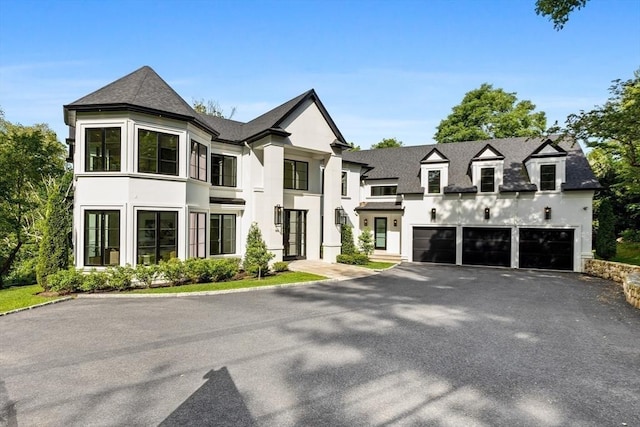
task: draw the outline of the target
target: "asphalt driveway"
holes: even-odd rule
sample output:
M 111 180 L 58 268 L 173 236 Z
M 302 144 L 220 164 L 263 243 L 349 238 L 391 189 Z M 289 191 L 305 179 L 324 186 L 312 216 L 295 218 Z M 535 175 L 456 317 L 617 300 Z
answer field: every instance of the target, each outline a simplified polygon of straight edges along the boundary
M 281 426 L 343 426 L 422 425 L 447 426 L 603 426 L 640 425 L 640 313 L 624 303 L 617 288 L 604 281 L 572 274 L 406 264 L 373 276 L 347 281 L 218 296 L 151 299 L 82 299 L 0 317 L 0 426 L 178 425 Z

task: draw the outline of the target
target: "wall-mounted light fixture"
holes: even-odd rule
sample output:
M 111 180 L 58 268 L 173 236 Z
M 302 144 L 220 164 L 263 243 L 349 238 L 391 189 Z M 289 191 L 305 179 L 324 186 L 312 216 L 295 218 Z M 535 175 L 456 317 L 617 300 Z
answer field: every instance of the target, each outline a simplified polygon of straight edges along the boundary
M 334 221 L 336 225 L 342 225 L 346 224 L 347 220 L 347 216 L 346 213 L 342 207 L 339 207 L 335 209 L 335 221 Z
M 282 225 L 282 214 L 283 208 L 281 205 L 277 204 L 278 205 L 274 206 L 274 224 L 277 225 Z
M 363 222 L 365 227 L 368 226 L 368 219 L 366 218 L 365 217 Z
M 485 220 L 489 220 L 490 218 L 490 208 L 485 208 L 484 211 L 484 218 Z
M 550 220 L 551 218 L 551 213 L 552 209 L 549 207 L 545 207 L 544 210 L 544 219 L 546 220 Z
M 393 226 L 396 227 L 397 227 L 398 222 L 397 219 L 394 219 L 393 222 Z
M 433 208 L 431 210 L 431 217 L 430 217 L 432 222 L 434 222 L 436 219 L 436 210 L 437 209 Z

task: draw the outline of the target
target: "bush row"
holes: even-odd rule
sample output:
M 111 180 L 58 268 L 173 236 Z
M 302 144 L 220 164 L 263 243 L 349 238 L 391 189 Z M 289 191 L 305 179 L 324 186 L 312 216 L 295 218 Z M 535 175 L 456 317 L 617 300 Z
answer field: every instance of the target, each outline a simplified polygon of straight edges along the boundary
M 369 261 L 368 255 L 361 253 L 355 253 L 353 254 L 343 254 L 337 255 L 336 260 L 339 263 L 354 265 L 366 265 Z
M 228 280 L 239 273 L 240 258 L 198 259 L 194 258 L 183 261 L 175 258 L 165 262 L 161 262 L 157 265 L 138 265 L 134 268 L 129 265 L 108 267 L 103 271 L 91 270 L 88 274 L 73 268 L 59 271 L 47 277 L 47 282 L 50 286 L 50 290 L 63 294 L 74 292 L 89 292 L 113 290 L 121 291 L 136 288 L 149 288 L 156 280 L 173 285 L 203 282 L 216 282 Z

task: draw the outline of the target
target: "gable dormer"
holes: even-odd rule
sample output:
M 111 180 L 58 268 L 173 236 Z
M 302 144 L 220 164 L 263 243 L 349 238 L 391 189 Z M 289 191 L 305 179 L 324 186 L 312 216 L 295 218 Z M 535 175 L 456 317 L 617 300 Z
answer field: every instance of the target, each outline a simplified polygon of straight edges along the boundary
M 532 184 L 536 184 L 538 191 L 553 192 L 561 191 L 561 186 L 566 180 L 566 162 L 567 152 L 559 146 L 555 144 L 549 138 L 544 142 L 526 158 L 524 162 Z
M 503 184 L 504 168 L 504 156 L 496 149 L 488 144 L 471 159 L 470 169 L 471 173 L 472 184 L 477 187 L 479 193 L 494 193 L 498 192 L 499 186 Z
M 449 159 L 434 147 L 421 161 L 420 175 L 421 187 L 423 187 L 426 194 L 442 194 L 444 187 L 448 186 L 449 164 Z

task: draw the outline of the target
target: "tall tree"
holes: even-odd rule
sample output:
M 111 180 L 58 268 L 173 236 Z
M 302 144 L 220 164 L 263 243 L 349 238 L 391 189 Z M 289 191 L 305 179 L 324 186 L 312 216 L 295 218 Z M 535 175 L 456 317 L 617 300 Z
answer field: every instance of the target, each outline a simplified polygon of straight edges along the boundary
M 609 201 L 605 199 L 600 204 L 598 216 L 598 228 L 596 236 L 595 250 L 597 255 L 606 260 L 610 259 L 616 255 L 616 238 L 614 228 L 614 215 Z
M 546 116 L 544 112 L 534 112 L 536 107 L 530 100 L 517 101 L 516 93 L 509 93 L 500 88 L 496 89 L 490 84 L 484 83 L 478 88 L 466 93 L 461 103 L 453 108 L 451 114 L 438 125 L 434 139 L 439 143 L 443 143 L 513 137 L 540 136 L 546 129 Z
M 60 177 L 64 172 L 64 146 L 58 141 L 54 132 L 45 125 L 24 126 L 8 122 L 0 114 L 0 176 L 0 287 L 10 271 L 22 246 L 31 239 L 30 230 L 34 223 L 33 218 L 38 206 L 36 194 L 43 191 L 44 182 L 47 177 Z
M 196 112 L 203 114 L 209 115 L 222 118 L 230 119 L 234 116 L 236 111 L 236 107 L 232 107 L 231 111 L 229 115 L 225 115 L 223 110 L 220 105 L 218 101 L 212 100 L 205 101 L 204 99 L 196 100 L 194 99 L 192 102 L 192 106 Z
M 346 149 L 346 151 L 359 151 L 361 150 L 360 146 L 355 144 L 354 142 L 348 142 L 348 146 L 349 144 L 350 148 Z
M 401 147 L 403 144 L 403 142 L 398 140 L 395 138 L 383 138 L 381 141 L 371 146 L 371 149 L 392 148 Z
M 541 15 L 549 18 L 549 20 L 553 22 L 555 30 L 561 30 L 568 21 L 569 20 L 569 16 L 574 10 L 578 10 L 584 7 L 588 0 L 537 0 L 535 10 L 537 15 Z

